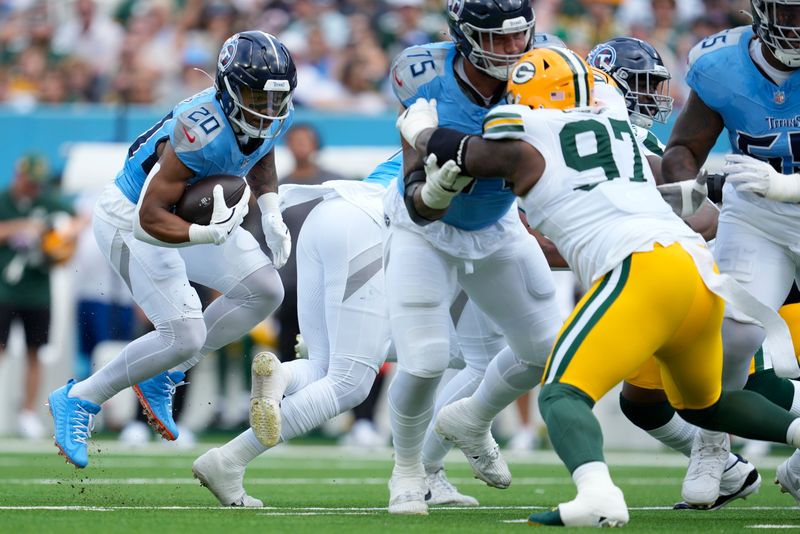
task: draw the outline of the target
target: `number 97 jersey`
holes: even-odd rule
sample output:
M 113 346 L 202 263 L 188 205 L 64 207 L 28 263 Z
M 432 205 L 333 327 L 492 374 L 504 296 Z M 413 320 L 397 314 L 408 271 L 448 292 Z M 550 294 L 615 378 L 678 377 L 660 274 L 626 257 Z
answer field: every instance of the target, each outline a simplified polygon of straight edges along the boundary
M 252 153 L 244 154 L 238 144 L 236 135 L 225 116 L 215 95 L 213 86 L 181 102 L 168 114 L 137 138 L 129 148 L 123 169 L 118 173 L 115 183 L 131 202 L 137 203 L 146 178 L 158 160 L 157 148 L 162 142 L 169 141 L 180 161 L 195 174 L 187 183 L 192 184 L 206 177 L 219 174 L 245 176 L 261 158 L 270 152 L 282 133 L 289 129 L 293 116 L 293 109 L 285 120 L 273 122 L 270 128 L 272 135 L 266 139 Z
M 518 104 L 495 107 L 486 118 L 483 137 L 490 140 L 513 139 L 525 141 L 537 149 L 547 162 L 540 180 L 520 201 L 527 214 L 529 224 L 553 241 L 583 285 L 588 287 L 633 252 L 650 249 L 656 239 L 665 246 L 679 240 L 703 240 L 680 220 L 663 200 L 655 185 L 655 181 L 629 122 L 624 108 L 584 108 L 567 111 L 548 109 L 533 109 Z

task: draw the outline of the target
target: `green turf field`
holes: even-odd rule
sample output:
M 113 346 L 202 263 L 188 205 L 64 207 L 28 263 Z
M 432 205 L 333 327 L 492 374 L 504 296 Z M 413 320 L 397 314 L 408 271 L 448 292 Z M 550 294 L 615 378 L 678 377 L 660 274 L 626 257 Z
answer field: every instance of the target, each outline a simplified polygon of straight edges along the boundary
M 464 492 L 476 496 L 482 504 L 478 509 L 433 508 L 427 517 L 390 517 L 385 510 L 388 494 L 386 483 L 391 467 L 391 450 L 367 452 L 330 446 L 281 446 L 253 462 L 244 483 L 249 493 L 265 501 L 265 509 L 219 509 L 213 496 L 191 476 L 191 461 L 211 444 L 186 453 L 158 444 L 136 453 L 118 448 L 113 442 L 95 442 L 91 448 L 91 466 L 77 471 L 55 454 L 55 449 L 44 443 L 33 446 L 20 441 L 0 441 L 0 532 L 119 533 L 147 532 L 228 533 L 378 532 L 382 534 L 420 532 L 522 532 L 532 529 L 523 521 L 531 511 L 543 509 L 572 498 L 574 490 L 570 479 L 551 451 L 507 456 L 515 479 L 508 490 L 490 489 L 471 477 L 465 459 L 454 454 L 448 468 L 450 479 Z M 764 480 L 760 494 L 716 512 L 672 511 L 671 505 L 679 495 L 684 459 L 669 453 L 609 453 L 612 475 L 625 493 L 632 514 L 627 530 L 638 532 L 725 532 L 800 528 L 800 513 L 792 498 L 781 494 L 772 483 L 775 466 L 783 459 L 777 455 L 758 462 Z

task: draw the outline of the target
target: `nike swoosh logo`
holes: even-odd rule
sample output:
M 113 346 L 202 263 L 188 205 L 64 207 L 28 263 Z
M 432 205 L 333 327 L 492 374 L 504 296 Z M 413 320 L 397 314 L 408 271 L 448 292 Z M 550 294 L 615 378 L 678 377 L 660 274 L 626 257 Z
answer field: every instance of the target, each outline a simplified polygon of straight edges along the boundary
M 196 136 L 192 136 L 188 131 L 184 125 L 183 127 L 182 127 L 185 134 L 190 143 L 194 143 L 196 140 Z

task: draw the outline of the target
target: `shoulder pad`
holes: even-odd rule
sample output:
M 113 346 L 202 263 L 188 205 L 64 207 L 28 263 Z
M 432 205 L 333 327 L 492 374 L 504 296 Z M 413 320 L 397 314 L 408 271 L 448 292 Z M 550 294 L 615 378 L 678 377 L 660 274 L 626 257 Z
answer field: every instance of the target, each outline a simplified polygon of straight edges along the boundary
M 483 137 L 489 139 L 521 139 L 525 133 L 525 124 L 523 112 L 529 109 L 525 106 L 517 105 L 499 105 L 490 110 L 486 116 L 483 123 Z
M 594 81 L 596 83 L 603 83 L 609 85 L 618 90 L 620 89 L 617 84 L 609 74 L 602 70 L 594 66 L 590 66 L 591 71 L 593 75 Z
M 735 28 L 729 29 L 707 37 L 692 48 L 689 53 L 688 61 L 690 69 L 698 59 L 705 55 L 720 49 L 737 45 L 742 36 L 751 28 L 748 25 Z
M 396 57 L 391 68 L 391 81 L 393 90 L 398 99 L 406 106 L 418 96 L 425 96 L 419 94 L 420 88 L 436 78 L 444 75 L 446 71 L 446 60 L 453 46 L 444 46 L 448 43 L 409 47 Z
M 648 152 L 655 156 L 662 157 L 665 149 L 665 147 L 654 133 L 650 130 L 631 124 L 633 130 L 637 140 L 645 147 Z
M 210 144 L 227 126 L 227 122 L 212 104 L 207 103 L 194 106 L 183 111 L 176 118 L 174 129 L 171 133 L 171 141 L 176 152 L 189 152 L 201 150 Z

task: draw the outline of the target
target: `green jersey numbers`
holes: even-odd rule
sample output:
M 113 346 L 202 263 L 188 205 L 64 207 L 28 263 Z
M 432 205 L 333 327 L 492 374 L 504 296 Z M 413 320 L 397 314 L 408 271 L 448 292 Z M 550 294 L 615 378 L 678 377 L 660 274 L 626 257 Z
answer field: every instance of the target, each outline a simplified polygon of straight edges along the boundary
M 567 123 L 559 132 L 559 139 L 565 163 L 570 168 L 580 172 L 596 169 L 602 170 L 602 174 L 596 174 L 599 180 L 576 187 L 575 189 L 590 190 L 603 181 L 621 178 L 634 182 L 647 182 L 643 169 L 643 159 L 634 133 L 628 121 L 609 118 L 605 120 L 587 119 Z M 633 168 L 620 170 L 620 163 L 627 161 L 632 153 Z M 612 135 L 614 139 L 628 142 L 623 145 L 612 143 Z M 623 155 L 622 150 L 629 151 Z

